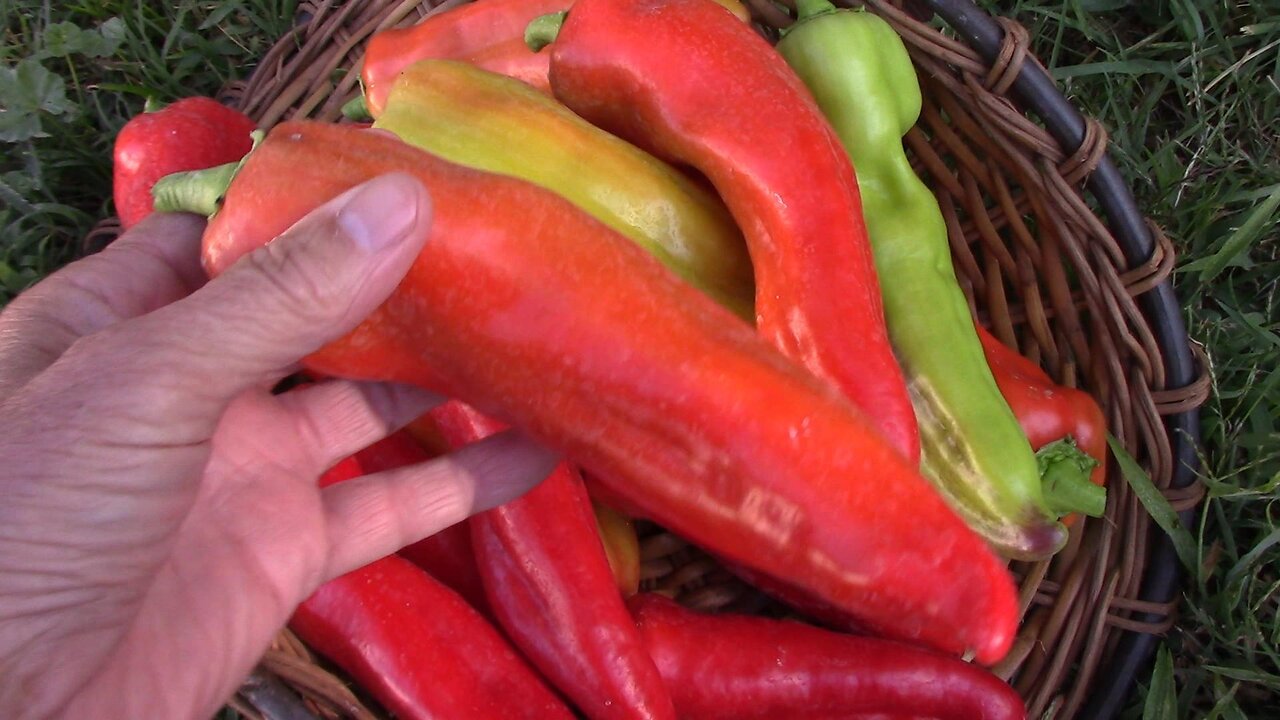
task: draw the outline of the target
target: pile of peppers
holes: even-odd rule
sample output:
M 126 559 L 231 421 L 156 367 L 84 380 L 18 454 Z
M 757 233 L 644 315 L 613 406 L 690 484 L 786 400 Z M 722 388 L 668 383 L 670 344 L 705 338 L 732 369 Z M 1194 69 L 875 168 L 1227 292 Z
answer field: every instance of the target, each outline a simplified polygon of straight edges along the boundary
M 776 46 L 761 38 L 738 0 L 477 0 L 373 37 L 361 66 L 364 99 L 376 127 L 282 122 L 235 165 L 166 177 L 154 187 L 156 210 L 213 209 L 202 247 L 205 268 L 213 277 L 329 199 L 375 176 L 396 170 L 417 176 L 434 198 L 432 234 L 399 289 L 358 328 L 303 361 L 312 375 L 411 383 L 455 399 L 329 471 L 323 484 L 429 459 L 514 425 L 562 454 L 565 461 L 534 491 L 322 586 L 291 619 L 293 630 L 399 718 L 1024 718 L 1022 699 L 990 671 L 1014 642 L 1019 610 L 1008 560 L 1043 560 L 1064 546 L 1071 522 L 1106 512 L 1104 417 L 1088 394 L 1061 386 L 977 324 L 956 279 L 940 206 L 909 164 L 901 141 L 921 112 L 920 86 L 902 40 L 877 15 L 806 0 Z M 635 518 L 647 519 L 691 541 L 813 622 L 696 613 L 641 588 Z

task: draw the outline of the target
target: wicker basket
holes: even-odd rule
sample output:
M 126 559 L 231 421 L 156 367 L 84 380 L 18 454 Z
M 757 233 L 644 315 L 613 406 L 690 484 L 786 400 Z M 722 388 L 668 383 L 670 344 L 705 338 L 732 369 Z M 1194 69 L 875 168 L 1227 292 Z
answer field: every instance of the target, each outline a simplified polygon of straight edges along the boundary
M 1189 513 L 1202 494 L 1194 479 L 1197 408 L 1207 395 L 1208 379 L 1190 347 L 1168 278 L 1174 263 L 1169 241 L 1137 211 L 1129 189 L 1106 156 L 1106 132 L 1072 108 L 1028 49 L 1027 31 L 1012 21 L 992 18 L 965 0 L 867 1 L 868 8 L 886 18 L 903 36 L 922 79 L 925 103 L 920 125 L 906 137 L 913 161 L 937 195 L 946 216 L 957 273 L 975 311 L 996 335 L 1039 363 L 1059 382 L 1088 389 L 1102 404 L 1112 431 L 1144 466 L 1175 507 Z M 1068 547 L 1048 562 L 1014 564 L 1024 616 L 1011 656 L 997 670 L 1027 699 L 1030 716 L 1107 718 L 1119 711 L 1157 636 L 1172 626 L 1178 573 L 1171 546 L 1157 531 L 1126 484 L 1113 471 L 1106 517 L 1075 524 Z M 227 88 L 223 99 L 245 111 L 265 127 L 294 116 L 338 121 L 342 105 L 358 92 L 356 71 L 366 41 L 376 30 L 415 23 L 428 14 L 461 2 L 302 0 L 295 29 L 268 52 L 251 79 Z M 378 717 L 286 631 L 230 704 L 248 717 Z M 652 527 L 642 544 L 644 586 L 668 590 L 685 604 L 707 609 L 757 610 L 761 597 L 681 539 Z M 771 37 L 791 19 L 768 0 L 748 0 L 763 33 Z M 114 233 L 108 224 L 92 241 L 95 246 Z

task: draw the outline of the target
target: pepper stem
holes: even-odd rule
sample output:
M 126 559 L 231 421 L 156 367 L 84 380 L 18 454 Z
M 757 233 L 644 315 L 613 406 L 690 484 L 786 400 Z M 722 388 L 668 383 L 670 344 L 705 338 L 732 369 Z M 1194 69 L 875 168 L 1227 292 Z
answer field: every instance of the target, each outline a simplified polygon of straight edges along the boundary
M 1105 513 L 1106 501 L 1106 489 L 1089 481 L 1090 473 L 1098 464 L 1096 460 L 1085 453 L 1068 437 L 1043 446 L 1036 454 L 1046 503 L 1050 510 L 1060 516 L 1079 513 L 1093 517 L 1100 517 Z
M 215 214 L 240 162 L 233 162 L 211 168 L 174 173 L 161 178 L 153 187 L 154 209 L 158 212 L 189 212 L 209 217 Z
M 526 45 L 534 52 L 538 52 L 548 45 L 555 41 L 567 16 L 568 10 L 554 13 L 546 14 L 533 19 L 527 27 L 524 36 Z
M 341 114 L 347 119 L 358 122 L 368 121 L 372 119 L 371 115 L 368 108 L 365 95 L 361 93 L 344 104 L 341 108 Z
M 154 210 L 158 212 L 188 212 L 211 217 L 217 212 L 231 182 L 253 150 L 238 161 L 205 169 L 173 173 L 158 180 L 151 190 Z M 261 130 L 252 132 L 254 149 L 265 136 Z
M 827 0 L 797 0 L 797 22 L 803 21 L 823 14 L 837 11 L 837 8 L 832 3 Z

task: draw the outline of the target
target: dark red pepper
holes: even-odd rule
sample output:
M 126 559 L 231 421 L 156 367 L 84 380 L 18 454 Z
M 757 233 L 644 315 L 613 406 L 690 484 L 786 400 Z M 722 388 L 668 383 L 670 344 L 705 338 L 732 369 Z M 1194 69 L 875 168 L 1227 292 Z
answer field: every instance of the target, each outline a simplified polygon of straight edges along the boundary
M 312 649 L 337 664 L 390 711 L 403 720 L 517 718 L 570 720 L 573 715 L 500 635 L 459 596 L 408 561 L 393 554 L 324 584 L 297 608 L 288 626 Z M 348 458 L 322 476 L 321 487 L 362 475 L 364 470 L 354 458 Z
M 289 627 L 312 649 L 337 664 L 378 701 L 403 720 L 432 719 L 552 718 L 570 720 L 574 717 L 500 635 L 466 601 L 408 561 L 394 554 L 324 584 L 296 610 Z
M 569 464 L 562 464 L 537 487 L 515 501 L 474 516 L 470 522 L 477 563 L 494 616 L 515 645 L 588 717 L 601 719 L 676 718 L 675 713 L 662 679 L 645 651 L 621 597 L 598 533 L 595 517 L 581 477 Z M 505 426 L 456 401 L 438 407 L 429 414 L 449 442 L 457 448 L 501 431 Z
M 1068 438 L 1096 464 L 1090 469 L 1085 469 L 1093 486 L 1105 486 L 1107 449 L 1105 416 L 1093 397 L 1078 389 L 1062 386 L 1053 381 L 1041 367 L 997 339 L 985 328 L 975 323 L 986 358 L 1000 391 L 1033 448 L 1041 455 L 1041 465 L 1046 464 L 1043 452 L 1051 444 Z M 1062 472 L 1077 473 L 1081 471 L 1069 456 L 1064 461 L 1067 467 Z M 1095 492 L 1094 497 L 1101 496 L 1101 504 L 1094 502 L 1097 516 L 1105 506 L 1105 495 Z M 1052 482 L 1052 468 L 1041 468 L 1046 482 Z M 1069 526 L 1076 518 L 1071 514 L 1063 520 Z M 1046 487 L 1046 494 L 1052 501 L 1054 489 Z
M 668 686 L 681 718 L 688 720 L 775 720 L 782 718 L 862 718 L 870 715 L 921 716 L 943 720 L 1019 720 L 1026 717 L 1025 706 L 1016 692 L 993 674 L 958 659 L 883 639 L 840 634 L 796 622 L 741 615 L 706 615 L 689 610 L 658 594 L 640 594 L 629 602 L 644 641 Z
M 857 182 L 847 154 L 807 90 L 776 50 L 749 26 L 709 0 L 577 0 L 551 46 L 550 81 L 554 96 L 585 119 L 668 160 L 693 166 L 711 181 L 745 234 L 755 272 L 757 328 L 763 337 L 818 376 L 830 381 L 856 404 L 913 465 L 919 462 L 919 435 L 906 384 L 889 342 L 878 281 L 864 223 Z
M 176 172 L 209 168 L 240 160 L 251 147 L 255 123 L 243 114 L 206 97 L 192 97 L 179 100 L 157 111 L 145 112 L 130 119 L 121 130 L 115 141 L 113 157 L 113 196 L 117 214 L 124 229 L 132 227 L 153 211 L 152 187 L 159 178 Z

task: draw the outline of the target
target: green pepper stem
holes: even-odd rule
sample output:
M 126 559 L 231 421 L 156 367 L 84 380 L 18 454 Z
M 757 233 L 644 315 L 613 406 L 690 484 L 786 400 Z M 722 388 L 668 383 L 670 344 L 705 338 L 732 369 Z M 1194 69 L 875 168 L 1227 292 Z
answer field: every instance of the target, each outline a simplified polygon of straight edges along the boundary
M 161 178 L 153 187 L 154 209 L 158 212 L 189 212 L 209 217 L 215 214 L 238 167 L 239 161 L 201 170 L 174 173 Z
M 828 0 L 797 0 L 797 22 L 803 21 L 826 13 L 834 12 L 838 9 Z
M 527 27 L 524 36 L 526 45 L 534 52 L 538 52 L 548 45 L 555 41 L 567 16 L 567 10 L 540 16 L 532 20 Z
M 341 114 L 347 119 L 359 122 L 368 121 L 372 119 L 371 115 L 368 108 L 365 95 L 361 93 L 343 105 L 341 109 Z
M 145 98 L 143 113 L 151 113 L 158 112 L 168 106 L 168 103 L 159 100 L 153 95 L 149 95 Z
M 1072 439 L 1065 438 L 1044 446 L 1036 453 L 1045 501 L 1050 510 L 1060 516 L 1079 513 L 1093 517 L 1100 517 L 1106 512 L 1106 489 L 1090 482 L 1090 474 L 1098 462 L 1079 449 Z
M 154 210 L 158 212 L 189 212 L 211 217 L 217 212 L 229 186 L 241 167 L 266 135 L 260 129 L 252 133 L 252 147 L 249 153 L 237 161 L 205 169 L 173 173 L 158 180 L 151 190 Z

